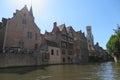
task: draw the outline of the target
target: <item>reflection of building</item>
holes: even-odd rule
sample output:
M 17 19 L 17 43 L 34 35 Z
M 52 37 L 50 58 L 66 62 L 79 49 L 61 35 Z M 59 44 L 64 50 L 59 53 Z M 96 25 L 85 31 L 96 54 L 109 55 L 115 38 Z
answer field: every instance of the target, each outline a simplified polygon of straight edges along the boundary
M 33 51 L 38 49 L 39 48 L 40 40 L 40 31 L 36 24 L 35 25 L 34 18 L 32 10 L 32 6 L 30 9 L 30 10 L 29 12 L 26 5 L 25 7 L 20 10 L 16 10 L 16 12 L 14 13 L 12 18 L 8 19 L 3 19 L 3 23 L 1 28 L 0 31 L 1 33 L 2 31 L 2 38 L 0 38 L 1 39 L 3 40 L 0 40 L 0 43 L 4 43 L 1 45 L 0 44 L 0 48 L 6 51 L 9 51 L 14 52 L 10 49 L 17 48 L 19 48 L 25 51 L 26 52 L 33 52 Z

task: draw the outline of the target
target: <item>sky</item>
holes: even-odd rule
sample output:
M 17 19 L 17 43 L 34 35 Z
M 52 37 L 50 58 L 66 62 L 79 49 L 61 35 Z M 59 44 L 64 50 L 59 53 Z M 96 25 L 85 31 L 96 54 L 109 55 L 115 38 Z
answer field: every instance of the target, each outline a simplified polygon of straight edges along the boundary
M 120 24 L 120 0 L 0 0 L 0 19 L 1 21 L 3 17 L 6 18 L 11 18 L 13 17 L 13 13 L 16 12 L 16 9 L 21 10 L 26 4 L 29 10 L 32 4 L 33 12 L 33 14 L 35 18 L 35 22 L 40 29 L 41 29 L 41 33 L 45 34 L 44 33 L 46 29 L 50 33 L 53 28 L 53 22 L 57 22 L 58 25 L 65 24 L 67 25 L 65 26 L 72 26 L 75 31 L 79 31 L 82 30 L 87 36 L 86 27 L 87 26 L 92 26 L 92 33 L 94 37 L 94 44 L 96 44 L 96 42 L 99 42 L 99 45 L 105 49 L 106 49 L 106 44 L 108 41 L 111 35 L 115 34 L 114 33 L 113 29 L 117 29 L 117 24 Z

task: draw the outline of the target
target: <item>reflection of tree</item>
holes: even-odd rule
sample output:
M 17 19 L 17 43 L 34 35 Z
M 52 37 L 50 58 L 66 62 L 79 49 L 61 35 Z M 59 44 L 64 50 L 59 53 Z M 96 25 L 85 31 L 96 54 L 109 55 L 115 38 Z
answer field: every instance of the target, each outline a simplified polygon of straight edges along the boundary
M 100 79 L 98 80 L 119 80 L 120 76 L 120 67 L 119 69 L 120 64 L 118 63 L 106 62 L 108 63 L 102 63 L 98 68 L 98 70 L 97 75 L 98 75 Z
M 113 70 L 114 74 L 114 80 L 118 80 L 120 77 L 120 64 L 118 63 L 112 63 Z
M 112 68 L 112 63 L 110 62 L 106 62 L 108 63 L 103 63 L 98 67 L 98 71 L 97 74 L 100 78 L 100 80 L 114 80 L 114 75 L 115 77 L 113 66 Z

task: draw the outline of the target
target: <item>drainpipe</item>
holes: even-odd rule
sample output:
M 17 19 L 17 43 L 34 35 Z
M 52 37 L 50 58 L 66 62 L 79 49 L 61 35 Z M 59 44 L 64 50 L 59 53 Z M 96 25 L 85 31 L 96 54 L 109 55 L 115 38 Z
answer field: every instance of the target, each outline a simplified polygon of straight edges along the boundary
M 8 19 L 7 22 L 5 32 L 3 45 L 3 53 L 5 53 L 5 48 L 7 35 L 8 23 Z

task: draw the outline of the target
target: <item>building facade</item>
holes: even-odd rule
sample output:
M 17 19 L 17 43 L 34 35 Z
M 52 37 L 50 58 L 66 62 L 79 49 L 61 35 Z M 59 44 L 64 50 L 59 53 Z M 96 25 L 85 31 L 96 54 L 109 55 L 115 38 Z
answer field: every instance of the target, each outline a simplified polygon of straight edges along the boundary
M 76 32 L 72 27 L 72 26 L 65 27 L 67 26 L 64 24 L 58 26 L 56 22 L 53 23 L 53 28 L 52 32 L 48 32 L 46 31 L 44 36 L 46 40 L 47 39 L 55 42 L 59 45 L 60 49 L 61 57 L 61 63 L 80 63 L 84 62 L 83 63 L 88 61 L 88 51 L 87 44 L 87 40 L 84 34 L 85 33 L 80 32 Z
M 42 56 L 42 62 L 46 62 L 48 64 L 61 64 L 61 56 L 60 49 L 57 43 L 53 41 L 48 40 L 44 38 L 42 41 L 40 48 L 40 49 Z
M 3 52 L 5 51 L 14 52 L 14 50 L 12 49 L 19 48 L 19 51 L 26 52 L 34 52 L 32 51 L 37 50 L 39 49 L 40 41 L 40 30 L 36 24 L 35 25 L 34 18 L 32 10 L 32 6 L 30 9 L 30 12 L 28 9 L 26 5 L 20 10 L 16 10 L 16 12 L 14 13 L 12 18 L 8 19 L 7 18 L 6 25 L 5 25 L 1 28 L 4 29 L 4 38 L 1 38 L 4 40 L 1 40 L 3 44 L 1 46 L 3 50 Z
M 74 46 L 75 58 L 75 62 L 78 63 L 87 63 L 89 58 L 88 46 L 87 48 L 88 44 L 87 46 L 87 38 L 86 38 L 84 33 L 82 31 L 78 31 L 76 32 L 75 33 L 74 42 Z
M 0 24 L 0 52 L 9 53 L 36 53 L 32 55 L 34 64 L 36 65 L 47 64 L 54 64 L 79 63 L 84 63 L 88 62 L 88 54 L 87 41 L 89 42 L 90 41 L 89 45 L 93 45 L 94 41 L 93 40 L 93 36 L 91 36 L 92 32 L 91 31 L 91 27 L 87 27 L 88 33 L 87 39 L 86 38 L 84 34 L 80 31 L 76 31 L 70 26 L 66 27 L 66 25 L 65 24 L 57 25 L 57 23 L 55 21 L 53 24 L 53 28 L 51 32 L 49 32 L 45 31 L 45 34 L 41 34 L 40 31 L 40 30 L 36 24 L 35 25 L 34 18 L 32 8 L 32 6 L 29 11 L 26 5 L 20 10 L 16 10 L 16 12 L 14 13 L 12 18 L 8 19 L 3 18 L 1 23 Z M 86 40 L 88 39 L 90 40 Z M 19 56 L 18 54 L 17 56 Z
M 6 26 L 5 28 L 7 21 L 7 19 L 3 18 L 2 17 L 2 22 L 0 24 L 0 52 L 2 52 L 4 41 L 5 32 L 6 30 Z
M 54 25 L 54 29 L 53 27 L 52 33 L 55 37 L 55 41 L 59 44 L 61 52 L 61 59 L 63 64 L 66 63 L 73 63 L 73 52 L 74 54 L 73 47 L 73 35 L 71 31 L 69 29 L 68 31 L 65 24 L 64 24 L 57 26 L 57 24 L 55 21 Z
M 91 61 L 95 61 L 93 62 L 98 61 L 106 61 L 108 56 L 105 51 L 102 47 L 101 48 L 97 42 L 95 46 L 94 44 L 94 40 L 92 32 L 92 30 L 91 26 L 87 26 L 86 28 L 87 32 L 87 41 L 89 54 L 89 60 Z

